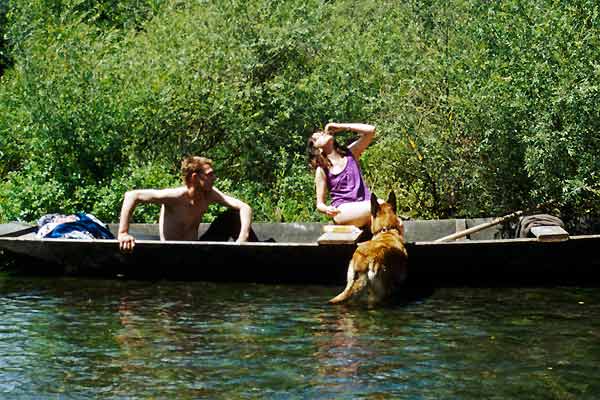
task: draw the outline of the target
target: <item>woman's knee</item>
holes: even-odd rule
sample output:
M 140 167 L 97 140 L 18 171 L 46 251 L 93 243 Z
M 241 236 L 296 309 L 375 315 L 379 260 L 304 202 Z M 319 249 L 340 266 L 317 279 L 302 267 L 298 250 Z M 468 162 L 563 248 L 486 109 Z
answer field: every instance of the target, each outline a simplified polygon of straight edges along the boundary
M 362 228 L 367 226 L 370 225 L 370 218 L 368 217 L 361 217 L 363 218 L 358 218 L 342 220 L 338 222 L 334 221 L 336 224 L 341 225 L 353 225 L 357 227 Z
M 346 208 L 345 210 L 341 210 L 341 212 L 333 218 L 335 223 L 341 225 L 355 225 L 361 227 L 370 224 L 370 214 L 369 209 L 353 208 Z

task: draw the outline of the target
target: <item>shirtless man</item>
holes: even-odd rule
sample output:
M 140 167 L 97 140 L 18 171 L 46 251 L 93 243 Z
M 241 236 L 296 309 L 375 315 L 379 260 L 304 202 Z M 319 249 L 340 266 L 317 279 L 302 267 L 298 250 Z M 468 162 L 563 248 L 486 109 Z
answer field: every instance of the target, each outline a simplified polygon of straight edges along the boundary
M 236 242 L 243 242 L 256 239 L 250 228 L 252 219 L 252 211 L 249 205 L 218 190 L 213 184 L 216 177 L 213 170 L 211 160 L 203 157 L 194 156 L 183 159 L 181 168 L 184 186 L 159 190 L 147 189 L 129 191 L 125 194 L 120 216 L 118 238 L 121 251 L 132 251 L 135 245 L 135 239 L 129 232 L 129 222 L 134 210 L 138 203 L 153 203 L 161 205 L 159 224 L 160 240 L 172 240 L 193 241 L 198 240 L 198 229 L 204 214 L 210 204 L 217 203 L 237 211 L 239 222 L 239 233 Z M 218 216 L 209 229 L 220 222 Z

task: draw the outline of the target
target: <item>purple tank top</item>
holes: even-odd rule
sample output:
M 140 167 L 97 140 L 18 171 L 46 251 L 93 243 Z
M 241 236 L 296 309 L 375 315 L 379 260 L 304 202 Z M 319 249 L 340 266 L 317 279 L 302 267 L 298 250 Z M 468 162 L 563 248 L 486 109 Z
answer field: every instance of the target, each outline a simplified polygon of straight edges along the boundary
M 327 183 L 331 198 L 331 204 L 335 207 L 345 203 L 352 202 L 362 201 L 370 199 L 371 194 L 362 177 L 359 165 L 350 151 L 346 156 L 347 160 L 345 168 L 338 174 L 333 174 L 328 170 L 326 171 Z

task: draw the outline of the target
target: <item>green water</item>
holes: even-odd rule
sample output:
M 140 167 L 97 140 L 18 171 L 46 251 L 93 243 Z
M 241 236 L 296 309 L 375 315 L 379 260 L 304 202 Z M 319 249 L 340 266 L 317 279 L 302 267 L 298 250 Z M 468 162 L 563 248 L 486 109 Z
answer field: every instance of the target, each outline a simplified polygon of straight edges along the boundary
M 424 298 L 403 306 L 374 310 L 328 306 L 325 302 L 340 288 L 165 282 L 156 282 L 0 277 L 0 399 L 184 399 L 191 398 L 234 399 L 238 398 L 299 399 L 499 399 L 516 398 L 539 399 L 600 399 L 600 290 L 588 288 L 496 289 L 466 288 L 439 289 Z

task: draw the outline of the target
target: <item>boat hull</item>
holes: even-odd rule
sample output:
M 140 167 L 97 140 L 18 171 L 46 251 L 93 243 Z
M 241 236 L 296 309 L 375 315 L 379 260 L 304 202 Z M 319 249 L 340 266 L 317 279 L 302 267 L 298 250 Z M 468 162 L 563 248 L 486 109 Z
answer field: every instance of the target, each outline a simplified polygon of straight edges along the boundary
M 585 236 L 574 236 L 567 240 L 558 242 L 545 242 L 532 238 L 470 241 L 464 241 L 443 243 L 433 242 L 420 242 L 408 244 L 408 247 L 412 276 L 416 281 L 429 282 L 433 285 L 459 286 L 464 285 L 506 286 L 511 285 L 529 286 L 574 284 L 595 286 L 600 283 L 600 255 L 597 250 L 600 245 L 600 235 L 587 235 Z
M 354 245 L 343 245 L 321 246 L 317 244 L 289 243 L 267 243 L 237 244 L 230 242 L 164 242 L 149 240 L 139 240 L 132 253 L 119 252 L 117 240 L 76 240 L 54 239 L 38 240 L 0 239 L 1 246 L 5 249 L 23 256 L 32 256 L 49 264 L 19 262 L 19 270 L 24 273 L 37 274 L 41 273 L 146 279 L 169 279 L 279 283 L 326 283 L 343 282 L 347 263 L 354 250 Z
M 132 253 L 120 252 L 117 240 L 36 239 L 33 234 L 18 230 L 0 237 L 0 249 L 4 250 L 6 256 L 18 257 L 12 268 L 19 273 L 41 275 L 52 274 L 76 276 L 98 276 L 110 278 L 198 280 L 215 281 L 344 285 L 347 267 L 355 248 L 355 244 L 318 244 L 316 238 L 320 230 L 319 226 L 304 226 L 296 224 L 291 235 L 289 225 L 287 233 L 273 241 L 257 243 L 161 241 L 157 240 L 138 240 Z M 584 235 L 557 242 L 544 242 L 533 238 L 517 239 L 469 240 L 451 242 L 409 241 L 407 247 L 409 258 L 409 284 L 414 286 L 509 285 L 558 285 L 563 284 L 596 285 L 600 282 L 600 256 L 597 250 L 600 244 L 600 235 Z M 262 234 L 278 232 L 272 227 L 264 227 Z M 146 237 L 153 238 L 152 225 Z M 295 241 L 280 241 L 291 237 Z M 276 228 L 285 231 L 280 225 Z

